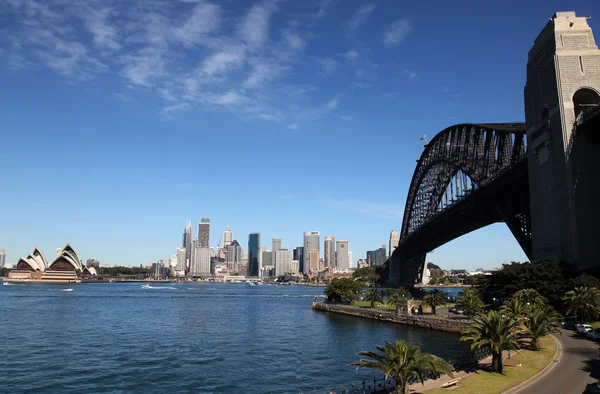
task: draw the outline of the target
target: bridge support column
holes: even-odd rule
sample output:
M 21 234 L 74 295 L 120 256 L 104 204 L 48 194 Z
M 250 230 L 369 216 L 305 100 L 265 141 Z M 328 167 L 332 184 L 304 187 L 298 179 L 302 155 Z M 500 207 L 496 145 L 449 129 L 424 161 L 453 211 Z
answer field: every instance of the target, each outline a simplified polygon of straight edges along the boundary
M 389 261 L 389 273 L 388 284 L 395 286 L 404 286 L 411 287 L 421 282 L 425 266 L 426 254 L 419 254 L 414 257 L 409 258 L 405 255 L 397 248 L 390 258 Z

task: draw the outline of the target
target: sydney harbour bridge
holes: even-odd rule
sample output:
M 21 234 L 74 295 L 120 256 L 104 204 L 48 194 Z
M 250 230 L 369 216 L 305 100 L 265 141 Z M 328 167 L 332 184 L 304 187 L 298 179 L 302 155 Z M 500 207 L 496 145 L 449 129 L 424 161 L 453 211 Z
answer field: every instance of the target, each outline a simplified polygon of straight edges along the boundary
M 600 247 L 593 234 L 597 234 L 600 215 L 597 198 L 600 187 L 600 54 L 586 18 L 577 17 L 574 12 L 560 12 L 553 16 L 537 38 L 529 53 L 525 91 L 525 123 L 475 124 L 460 124 L 449 127 L 440 132 L 427 144 L 418 162 L 408 191 L 398 246 L 389 259 L 389 279 L 392 284 L 411 285 L 421 281 L 428 252 L 460 236 L 494 223 L 504 222 L 530 260 L 554 259 L 572 262 L 582 269 L 592 269 L 600 265 Z

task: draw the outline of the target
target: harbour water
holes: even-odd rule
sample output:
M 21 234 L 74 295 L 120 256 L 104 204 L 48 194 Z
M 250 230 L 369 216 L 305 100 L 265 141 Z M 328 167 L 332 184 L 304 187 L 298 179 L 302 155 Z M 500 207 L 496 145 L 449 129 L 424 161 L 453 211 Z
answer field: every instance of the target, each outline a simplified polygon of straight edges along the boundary
M 212 284 L 198 283 L 152 284 L 146 289 L 135 283 L 70 285 L 17 285 L 0 287 L 0 332 L 2 336 L 0 364 L 0 392 L 14 393 L 33 392 L 71 393 L 94 392 L 117 393 L 287 393 L 307 392 L 378 377 L 374 371 L 357 370 L 347 364 L 358 360 L 356 353 L 361 350 L 371 350 L 387 341 L 402 339 L 420 345 L 422 350 L 447 359 L 457 357 L 468 350 L 468 345 L 459 341 L 459 335 L 313 311 L 310 307 L 314 297 L 322 295 L 323 288 L 299 286 L 250 286 L 243 284 Z

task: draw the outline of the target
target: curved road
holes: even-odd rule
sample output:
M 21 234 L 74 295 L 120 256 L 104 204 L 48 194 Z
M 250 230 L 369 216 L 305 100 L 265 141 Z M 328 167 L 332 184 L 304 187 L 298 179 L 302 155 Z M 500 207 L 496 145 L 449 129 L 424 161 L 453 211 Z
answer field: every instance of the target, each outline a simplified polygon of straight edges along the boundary
M 521 388 L 516 390 L 508 390 L 512 394 L 516 393 L 523 394 L 582 394 L 600 393 L 597 383 L 600 378 L 600 356 L 599 343 L 590 340 L 573 331 L 562 330 L 562 336 L 555 336 L 561 344 L 562 350 L 559 351 L 555 360 L 559 360 L 544 375 Z

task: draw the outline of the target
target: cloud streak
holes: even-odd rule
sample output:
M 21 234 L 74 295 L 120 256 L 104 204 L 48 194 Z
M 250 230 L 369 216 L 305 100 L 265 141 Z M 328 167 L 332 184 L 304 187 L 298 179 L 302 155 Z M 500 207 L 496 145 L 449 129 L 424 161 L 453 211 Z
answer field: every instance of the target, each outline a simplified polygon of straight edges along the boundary
M 349 31 L 352 32 L 356 31 L 359 27 L 365 23 L 368 18 L 375 9 L 375 3 L 370 2 L 361 6 L 352 16 L 347 22 L 346 25 Z
M 403 43 L 413 30 L 412 25 L 407 19 L 401 18 L 398 19 L 385 29 L 383 35 L 383 42 L 385 46 L 391 47 L 395 47 Z

